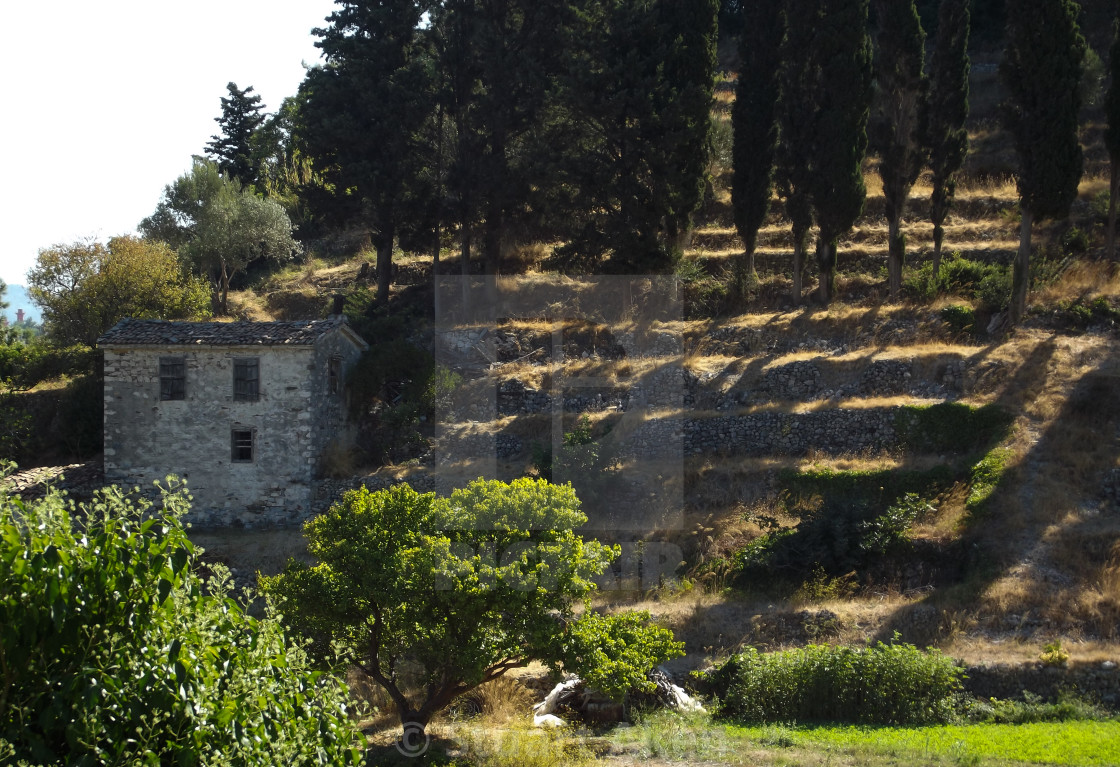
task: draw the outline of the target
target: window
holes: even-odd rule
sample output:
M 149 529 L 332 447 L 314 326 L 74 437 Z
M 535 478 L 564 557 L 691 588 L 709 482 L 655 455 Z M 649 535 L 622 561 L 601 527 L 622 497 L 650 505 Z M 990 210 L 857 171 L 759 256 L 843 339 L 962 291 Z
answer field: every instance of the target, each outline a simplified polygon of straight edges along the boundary
M 235 463 L 244 463 L 253 462 L 255 450 L 255 433 L 253 429 L 245 429 L 233 428 L 231 434 L 231 461 Z
M 159 357 L 160 400 L 185 400 L 185 357 Z
M 337 394 L 340 390 L 340 385 L 342 362 L 341 358 L 337 356 L 331 356 L 328 362 L 328 392 L 331 394 Z
M 259 360 L 255 358 L 240 358 L 234 360 L 234 399 L 244 401 L 255 401 L 259 399 Z

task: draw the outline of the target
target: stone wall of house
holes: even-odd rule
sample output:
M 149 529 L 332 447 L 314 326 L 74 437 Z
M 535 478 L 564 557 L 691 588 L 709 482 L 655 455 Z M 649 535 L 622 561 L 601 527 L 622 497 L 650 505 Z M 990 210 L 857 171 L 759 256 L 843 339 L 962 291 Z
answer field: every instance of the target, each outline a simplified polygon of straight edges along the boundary
M 148 488 L 170 472 L 185 478 L 194 500 L 190 522 L 197 526 L 273 526 L 294 524 L 311 513 L 313 471 L 316 460 L 316 437 L 329 427 L 317 420 L 313 387 L 309 385 L 308 368 L 318 366 L 312 346 L 184 347 L 124 346 L 105 348 L 105 480 Z M 185 400 L 160 401 L 159 357 L 183 356 L 186 364 Z M 235 401 L 233 395 L 233 363 L 235 358 L 259 358 L 260 392 L 258 401 Z M 235 428 L 254 431 L 254 461 L 242 463 L 232 461 L 232 432 Z
M 345 384 L 351 369 L 361 356 L 361 350 L 339 333 L 330 333 L 318 339 L 314 347 L 314 356 L 309 370 L 308 385 L 310 389 L 310 400 L 315 412 L 312 421 L 312 448 L 317 460 L 323 455 L 323 451 L 334 444 L 343 451 L 351 446 L 353 436 L 348 424 L 348 413 L 349 403 Z M 330 390 L 330 359 L 336 356 L 341 362 L 337 393 Z M 321 467 L 315 465 L 316 472 Z

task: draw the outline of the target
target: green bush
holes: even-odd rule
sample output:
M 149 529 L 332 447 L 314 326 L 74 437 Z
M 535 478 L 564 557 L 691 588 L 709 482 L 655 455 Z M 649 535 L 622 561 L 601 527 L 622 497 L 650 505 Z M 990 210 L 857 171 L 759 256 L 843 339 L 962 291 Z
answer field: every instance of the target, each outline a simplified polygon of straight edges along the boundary
M 959 295 L 975 300 L 985 311 L 997 311 L 1006 308 L 1010 295 L 1012 275 L 1009 267 L 1001 264 L 967 259 L 954 252 L 942 263 L 938 279 L 934 280 L 930 263 L 923 264 L 920 268 L 911 271 L 904 281 L 903 291 L 912 298 L 929 301 L 941 293 Z
M 58 347 L 42 343 L 0 345 L 0 380 L 10 380 L 12 388 L 29 389 L 41 382 L 65 376 L 76 376 L 94 372 L 98 351 L 85 346 Z
M 995 449 L 984 456 L 970 469 L 970 489 L 966 504 L 967 508 L 973 512 L 981 511 L 995 490 L 1003 476 L 1007 461 L 1013 456 L 1009 449 Z
M 590 419 L 583 414 L 571 431 L 564 433 L 559 456 L 554 456 L 551 445 L 532 444 L 533 465 L 539 477 L 552 481 L 554 476 L 558 474 L 561 481 L 570 481 L 585 501 L 596 497 L 602 483 L 609 475 L 615 460 L 602 452 L 600 444 L 593 435 Z
M 863 649 L 841 646 L 814 645 L 764 655 L 751 647 L 705 675 L 716 699 L 718 716 L 741 723 L 780 722 L 845 722 L 863 724 L 919 724 L 947 722 L 954 718 L 965 672 L 953 660 L 932 649 L 924 651 L 906 643 L 879 644 Z
M 973 334 L 976 330 L 976 319 L 974 310 L 970 307 L 959 305 L 949 305 L 940 310 L 940 317 L 950 328 L 959 333 Z
M 339 680 L 310 671 L 302 650 L 289 644 L 276 620 L 249 618 L 228 595 L 228 579 L 221 576 L 203 583 L 195 573 L 198 557 L 180 522 L 190 499 L 184 490 L 163 493 L 159 506 L 111 488 L 99 491 L 91 503 L 76 506 L 53 490 L 44 500 L 25 503 L 0 491 L 0 666 L 5 672 L 0 705 L 0 755 L 37 764 L 167 764 L 184 765 L 359 764 L 358 736 L 346 713 L 347 692 Z
M 1004 269 L 987 275 L 979 283 L 975 291 L 975 295 L 982 308 L 988 311 L 995 312 L 1005 310 L 1010 302 L 1013 280 L 1010 270 Z

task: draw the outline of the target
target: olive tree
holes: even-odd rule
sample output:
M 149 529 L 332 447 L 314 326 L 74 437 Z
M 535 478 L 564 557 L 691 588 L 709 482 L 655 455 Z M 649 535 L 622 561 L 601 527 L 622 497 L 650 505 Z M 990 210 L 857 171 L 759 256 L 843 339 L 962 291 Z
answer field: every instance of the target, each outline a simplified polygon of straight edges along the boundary
M 153 215 L 143 220 L 138 228 L 146 237 L 163 241 L 178 251 L 180 256 L 196 270 L 210 279 L 214 290 L 214 303 L 218 312 L 225 314 L 228 310 L 228 293 L 231 279 L 257 260 L 286 261 L 301 250 L 293 238 L 291 221 L 280 203 L 259 196 L 236 180 L 222 175 L 216 164 L 196 157 L 191 170 L 166 187 Z
M 578 673 L 611 695 L 648 684 L 644 676 L 651 667 L 682 652 L 669 631 L 630 615 L 574 617 L 596 587 L 594 580 L 618 554 L 618 549 L 582 539 L 574 530 L 586 521 L 572 487 L 525 478 L 508 483 L 480 479 L 446 497 L 417 493 L 405 484 L 374 493 L 365 488 L 347 493 L 340 503 L 305 525 L 309 553 L 319 561 L 312 566 L 292 560 L 281 575 L 262 579 L 262 587 L 293 627 L 312 640 L 310 650 L 324 665 L 356 667 L 383 688 L 396 705 L 406 735 L 422 732 L 432 717 L 461 694 L 535 660 Z M 604 641 L 615 649 L 610 660 L 599 649 Z

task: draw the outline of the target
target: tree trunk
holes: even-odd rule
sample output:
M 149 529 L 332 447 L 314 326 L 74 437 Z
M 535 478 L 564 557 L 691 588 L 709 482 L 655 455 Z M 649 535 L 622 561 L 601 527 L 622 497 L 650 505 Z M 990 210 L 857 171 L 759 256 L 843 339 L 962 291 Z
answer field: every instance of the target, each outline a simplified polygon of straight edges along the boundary
M 823 236 L 819 236 L 817 246 L 817 257 L 819 273 L 818 298 L 821 304 L 827 306 L 830 302 L 835 292 L 836 248 L 836 239 L 826 240 Z
M 434 234 L 434 241 L 432 259 L 432 272 L 434 309 L 435 317 L 439 318 L 441 309 L 439 271 L 440 263 L 440 250 L 441 230 L 438 218 L 437 219 Z
M 933 235 L 934 247 L 932 265 L 933 280 L 935 285 L 939 279 L 939 272 L 941 263 L 942 247 L 944 232 L 942 224 L 938 222 L 934 224 Z
M 1110 186 L 1106 241 L 1106 257 L 1111 260 L 1115 260 L 1116 256 L 1115 242 L 1116 238 L 1116 223 L 1117 195 L 1120 190 L 1120 168 L 1114 160 L 1110 165 Z
M 461 224 L 460 260 L 462 280 L 462 300 L 464 309 L 469 308 L 470 284 L 471 236 L 469 223 L 464 219 Z
M 793 266 L 791 297 L 795 305 L 800 305 L 802 302 L 805 249 L 805 236 L 794 233 Z
M 892 302 L 897 302 L 901 291 L 902 281 L 902 271 L 905 254 L 905 241 L 900 232 L 900 216 L 897 212 L 893 212 L 888 217 L 888 269 L 889 297 Z
M 1030 209 L 1021 204 L 1021 215 L 1020 244 L 1014 267 L 1013 285 L 1010 308 L 1010 324 L 1017 324 L 1025 314 L 1029 281 L 1032 215 Z
M 221 269 L 220 282 L 221 288 L 220 313 L 223 317 L 228 314 L 228 296 L 230 277 L 224 257 L 221 261 Z
M 388 302 L 391 278 L 392 258 L 394 231 L 392 227 L 383 227 L 376 240 L 377 256 L 377 300 L 380 305 Z

